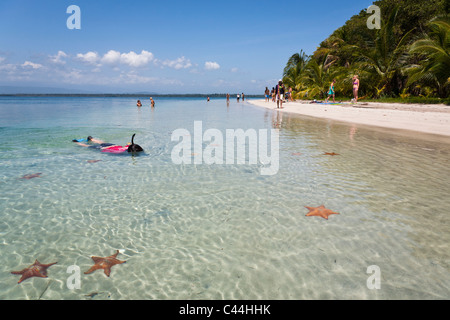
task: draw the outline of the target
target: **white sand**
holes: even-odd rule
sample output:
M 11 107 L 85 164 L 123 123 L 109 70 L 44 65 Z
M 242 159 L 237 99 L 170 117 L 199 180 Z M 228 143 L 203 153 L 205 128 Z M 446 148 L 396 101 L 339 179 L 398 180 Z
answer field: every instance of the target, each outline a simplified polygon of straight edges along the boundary
M 443 104 L 435 105 L 408 104 L 392 103 L 366 103 L 362 102 L 352 106 L 349 102 L 341 105 L 331 105 L 311 103 L 307 101 L 283 103 L 283 109 L 277 109 L 276 102 L 261 100 L 246 100 L 252 104 L 261 107 L 309 116 L 380 127 L 395 129 L 401 129 L 446 136 L 450 136 L 450 107 Z

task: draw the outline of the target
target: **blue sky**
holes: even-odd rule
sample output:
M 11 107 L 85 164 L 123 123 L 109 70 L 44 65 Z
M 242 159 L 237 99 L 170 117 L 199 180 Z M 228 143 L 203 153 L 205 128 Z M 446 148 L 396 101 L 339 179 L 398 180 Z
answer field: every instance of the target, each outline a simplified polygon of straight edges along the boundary
M 291 55 L 302 50 L 311 55 L 321 42 L 351 17 L 372 4 L 371 0 L 309 1 L 281 0 L 277 1 L 255 0 L 225 1 L 181 0 L 149 1 L 88 0 L 1 0 L 0 5 L 0 86 L 24 86 L 57 87 L 94 92 L 108 93 L 112 92 L 209 93 L 243 92 L 250 94 L 261 94 L 266 86 L 271 87 L 281 77 L 283 68 Z M 68 30 L 66 21 L 72 15 L 65 12 L 70 5 L 77 5 L 81 11 L 81 30 Z

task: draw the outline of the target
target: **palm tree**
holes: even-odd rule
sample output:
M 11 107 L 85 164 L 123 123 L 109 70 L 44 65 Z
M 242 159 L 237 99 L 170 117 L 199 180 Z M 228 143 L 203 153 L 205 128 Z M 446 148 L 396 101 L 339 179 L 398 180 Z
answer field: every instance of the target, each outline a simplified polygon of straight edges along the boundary
M 401 70 L 405 63 L 407 46 L 407 42 L 413 29 L 407 32 L 401 37 L 399 42 L 394 30 L 398 9 L 396 7 L 389 16 L 386 23 L 382 23 L 381 29 L 375 31 L 373 40 L 369 42 L 369 48 L 358 50 L 360 57 L 358 67 L 373 72 L 373 86 L 375 96 L 380 96 L 383 92 L 387 92 L 391 91 L 390 86 L 394 77 L 401 75 Z
M 441 98 L 448 97 L 450 89 L 450 26 L 448 17 L 440 20 L 435 20 L 430 23 L 430 32 L 422 39 L 415 41 L 411 46 L 409 52 L 412 54 L 418 54 L 424 58 L 417 64 L 409 66 L 406 70 L 410 76 L 407 85 L 418 84 L 422 83 L 434 87 Z
M 326 95 L 327 90 L 330 80 L 331 71 L 330 73 L 330 67 L 335 60 L 330 59 L 328 55 L 326 55 L 323 62 L 318 61 L 315 59 L 311 59 L 306 66 L 305 71 L 301 79 L 302 86 L 300 91 L 300 95 L 304 95 L 306 94 L 311 98 L 317 98 L 315 97 L 324 98 Z
M 297 98 L 296 94 L 302 87 L 302 78 L 306 69 L 307 64 L 310 58 L 302 49 L 300 53 L 296 53 L 290 57 L 286 66 L 283 73 L 283 82 L 286 87 L 291 87 L 295 90 L 294 93 L 294 98 Z

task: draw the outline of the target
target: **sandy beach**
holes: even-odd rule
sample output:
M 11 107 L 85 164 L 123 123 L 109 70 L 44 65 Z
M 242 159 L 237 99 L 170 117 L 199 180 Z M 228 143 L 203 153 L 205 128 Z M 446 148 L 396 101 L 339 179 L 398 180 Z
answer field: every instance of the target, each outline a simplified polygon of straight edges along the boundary
M 277 104 L 271 101 L 267 102 L 262 99 L 260 100 L 248 100 L 249 103 L 261 107 L 309 116 L 360 124 L 386 128 L 407 130 L 450 137 L 450 107 L 443 104 L 434 105 L 387 103 L 362 102 L 355 105 L 348 103 L 344 103 L 340 105 L 311 103 L 308 101 L 300 101 L 283 103 L 283 109 L 277 109 Z

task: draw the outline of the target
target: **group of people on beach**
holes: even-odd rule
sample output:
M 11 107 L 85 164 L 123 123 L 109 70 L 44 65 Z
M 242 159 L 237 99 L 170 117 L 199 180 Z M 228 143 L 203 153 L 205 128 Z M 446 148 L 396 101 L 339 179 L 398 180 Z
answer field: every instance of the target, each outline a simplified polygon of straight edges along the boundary
M 246 100 L 245 99 L 245 96 L 243 92 L 241 95 L 239 94 L 236 95 L 237 102 L 239 102 L 242 97 L 242 101 Z M 228 92 L 226 95 L 226 100 L 228 104 L 230 100 L 230 95 Z
M 269 102 L 271 97 L 272 102 L 277 102 L 277 108 L 282 108 L 283 101 L 293 101 L 292 93 L 292 89 L 290 86 L 287 91 L 286 89 L 281 79 L 280 79 L 275 87 L 273 87 L 271 91 L 266 86 L 264 94 L 266 102 Z M 360 79 L 359 81 L 358 75 L 354 75 L 352 79 L 353 93 L 353 97 L 351 101 L 356 104 L 358 100 L 358 94 L 360 83 Z M 327 94 L 326 104 L 332 96 L 333 99 L 333 103 L 335 103 L 335 89 L 336 79 L 333 79 L 330 85 L 329 90 Z
M 277 108 L 283 109 L 283 102 L 293 101 L 292 90 L 291 86 L 287 90 L 281 78 L 276 85 L 271 91 L 266 86 L 264 94 L 266 102 L 269 102 L 271 97 L 272 101 L 277 103 Z M 360 83 L 360 81 L 357 74 L 352 77 L 353 95 L 354 97 L 350 100 L 354 103 L 357 103 L 358 99 L 358 94 Z M 328 95 L 325 101 L 327 104 L 331 96 L 333 99 L 333 103 L 335 103 L 335 89 L 336 79 L 333 79 L 329 87 Z M 237 102 L 239 102 L 241 97 L 243 102 L 245 99 L 244 93 L 240 94 L 236 94 Z M 151 107 L 154 108 L 155 106 L 155 102 L 151 96 L 150 98 Z M 137 107 L 142 107 L 142 104 L 140 100 L 137 100 Z M 229 92 L 226 95 L 227 104 L 229 102 L 230 98 Z M 209 95 L 206 101 L 210 101 Z
M 360 79 L 359 81 L 358 75 L 354 75 L 352 79 L 353 92 L 353 96 L 354 96 L 350 102 L 357 103 L 358 98 L 358 94 L 360 83 Z M 326 100 L 326 102 L 327 104 L 331 96 L 332 98 L 333 96 L 333 104 L 335 101 L 335 88 L 334 86 L 336 82 L 336 78 L 335 80 L 334 78 L 330 85 L 328 93 L 328 96 Z
M 237 95 L 237 102 L 239 102 L 241 97 L 242 97 L 242 101 L 246 100 L 245 99 L 245 96 L 243 92 L 241 96 L 238 94 Z
M 268 103 L 271 97 L 272 101 L 273 102 L 277 102 L 277 108 L 283 108 L 282 105 L 284 101 L 291 101 L 293 102 L 292 92 L 292 88 L 290 86 L 286 91 L 286 88 L 281 79 L 280 79 L 276 85 L 277 86 L 273 87 L 271 91 L 266 86 L 264 96 L 265 94 L 265 101 Z
M 151 96 L 150 99 L 150 103 L 152 108 L 156 107 L 155 106 L 155 102 Z M 137 100 L 137 107 L 142 107 L 142 102 L 139 100 Z

